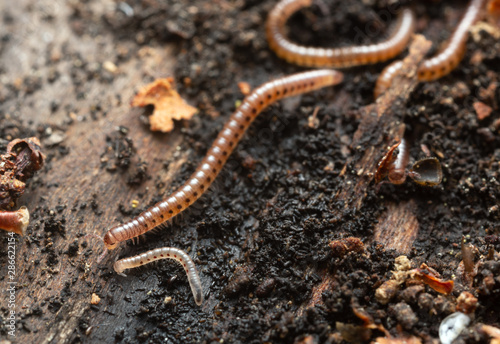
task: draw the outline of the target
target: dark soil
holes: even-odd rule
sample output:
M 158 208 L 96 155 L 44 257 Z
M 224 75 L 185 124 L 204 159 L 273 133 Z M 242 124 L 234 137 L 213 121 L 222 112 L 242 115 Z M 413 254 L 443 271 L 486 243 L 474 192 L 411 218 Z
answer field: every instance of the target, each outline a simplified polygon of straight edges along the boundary
M 350 341 L 370 341 L 385 334 L 378 330 L 366 332 L 356 310 L 362 309 L 394 336 L 417 336 L 427 343 L 438 336 L 439 322 L 454 311 L 461 291 L 470 291 L 478 300 L 470 331 L 459 337 L 462 343 L 488 342 L 478 323 L 500 327 L 500 165 L 500 89 L 499 85 L 500 41 L 484 29 L 468 41 L 466 55 L 459 67 L 441 80 L 418 85 L 397 119 L 405 123 L 412 142 L 411 160 L 423 158 L 422 144 L 442 162 L 444 183 L 430 189 L 408 181 L 401 185 L 369 186 L 360 208 L 348 208 L 336 197 L 349 180 L 359 178 L 353 166 L 370 146 L 370 137 L 355 148 L 350 142 L 362 119 L 363 107 L 373 104 L 372 90 L 383 64 L 347 69 L 344 84 L 274 104 L 255 121 L 208 193 L 166 228 L 140 238 L 139 244 L 126 243 L 100 264 L 96 262 L 103 245 L 87 233 L 102 236 L 108 227 L 137 215 L 170 193 L 190 176 L 242 95 L 237 85 L 242 80 L 255 87 L 275 77 L 305 70 L 280 60 L 267 48 L 263 23 L 275 1 L 96 1 L 23 1 L 1 5 L 0 90 L 0 142 L 37 135 L 47 156 L 44 168 L 29 181 L 25 194 L 17 203 L 28 206 L 32 220 L 27 235 L 17 242 L 17 338 L 8 337 L 6 304 L 0 304 L 0 336 L 11 341 L 54 343 L 188 343 L 192 342 L 215 343 L 337 343 L 349 338 L 338 323 L 352 324 Z M 390 23 L 375 20 L 385 10 L 388 0 L 320 2 L 294 16 L 289 23 L 291 38 L 306 45 L 331 46 L 376 42 L 390 28 Z M 372 240 L 379 219 L 391 203 L 414 202 L 419 234 L 407 255 L 415 269 L 425 262 L 445 279 L 455 279 L 455 289 L 448 297 L 414 281 L 403 285 L 388 305 L 376 301 L 375 290 L 392 277 L 395 258 L 403 254 Z M 127 105 L 141 85 L 173 74 L 180 95 L 201 111 L 191 122 L 178 122 L 172 134 L 151 133 L 143 121 L 149 109 L 132 109 Z M 182 269 L 169 260 L 130 271 L 126 279 L 113 272 L 113 260 L 165 246 L 173 246 L 189 251 L 200 271 L 206 302 L 197 308 Z M 414 3 L 419 19 L 418 30 L 435 43 L 445 41 L 464 9 L 464 0 Z M 460 264 L 462 235 L 473 245 L 477 274 L 468 281 Z M 360 238 L 365 247 L 333 252 L 329 242 L 350 237 Z M 480 120 L 474 106 L 479 101 L 494 109 L 490 115 Z M 6 283 L 7 257 L 0 257 L 0 286 Z M 308 127 L 308 118 L 319 107 L 317 128 Z M 89 303 L 93 292 L 102 299 L 96 306 Z M 104 66 L 110 60 L 119 71 Z

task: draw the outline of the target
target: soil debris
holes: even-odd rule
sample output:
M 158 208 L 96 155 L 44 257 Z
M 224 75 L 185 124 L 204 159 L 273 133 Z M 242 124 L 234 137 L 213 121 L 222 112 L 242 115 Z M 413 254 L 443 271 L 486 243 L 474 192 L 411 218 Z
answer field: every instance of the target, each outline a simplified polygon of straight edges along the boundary
M 17 199 L 25 193 L 26 182 L 34 173 L 42 168 L 44 160 L 44 155 L 42 154 L 39 140 L 35 137 L 24 139 L 15 139 L 8 143 L 6 154 L 0 155 L 0 209 L 10 209 L 14 206 Z
M 454 280 L 445 280 L 441 279 L 439 274 L 434 269 L 430 268 L 423 262 L 419 269 L 418 268 L 413 271 L 413 276 L 417 279 L 423 282 L 429 286 L 436 291 L 440 293 L 448 295 L 453 291 L 454 284 Z

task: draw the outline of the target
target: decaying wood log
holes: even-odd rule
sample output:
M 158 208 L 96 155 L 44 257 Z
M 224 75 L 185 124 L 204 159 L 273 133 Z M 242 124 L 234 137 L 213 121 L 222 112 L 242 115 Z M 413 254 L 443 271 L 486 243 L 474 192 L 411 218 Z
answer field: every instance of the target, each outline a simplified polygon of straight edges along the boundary
M 337 203 L 344 204 L 344 209 L 359 211 L 370 189 L 375 187 L 371 184 L 379 161 L 395 138 L 399 138 L 400 134 L 401 114 L 412 91 L 418 83 L 416 72 L 418 66 L 431 46 L 430 42 L 420 35 L 416 35 L 409 49 L 409 55 L 404 59 L 403 67 L 386 93 L 379 97 L 376 102 L 360 109 L 361 122 L 355 134 L 351 145 L 355 154 L 345 164 L 341 174 L 343 188 L 335 196 Z M 392 243 L 388 246 L 404 253 L 408 251 L 417 235 L 418 227 L 418 222 L 413 213 L 415 206 L 412 202 L 389 207 L 381 217 L 382 221 L 375 229 L 374 240 L 385 244 Z M 323 280 L 320 285 L 314 288 L 313 295 L 306 307 L 312 307 L 321 302 L 321 294 L 335 285 L 334 277 L 323 271 Z M 399 234 L 391 238 L 395 233 Z M 342 214 L 338 214 L 339 219 Z

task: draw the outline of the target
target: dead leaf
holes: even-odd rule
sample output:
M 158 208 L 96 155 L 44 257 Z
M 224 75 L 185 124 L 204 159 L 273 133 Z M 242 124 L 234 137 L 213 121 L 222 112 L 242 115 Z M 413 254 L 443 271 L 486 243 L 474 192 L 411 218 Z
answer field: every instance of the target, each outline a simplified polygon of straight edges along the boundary
M 448 295 L 453 291 L 454 284 L 454 280 L 447 280 L 441 279 L 439 275 L 436 271 L 429 267 L 423 262 L 419 268 L 413 270 L 414 278 L 423 282 L 436 291 L 440 293 Z
M 149 105 L 154 105 L 155 108 L 153 114 L 149 117 L 150 127 L 152 131 L 170 132 L 174 126 L 173 120 L 179 120 L 184 119 L 189 120 L 198 110 L 185 102 L 173 87 L 173 78 L 158 79 L 142 88 L 133 99 L 131 106 L 143 107 Z

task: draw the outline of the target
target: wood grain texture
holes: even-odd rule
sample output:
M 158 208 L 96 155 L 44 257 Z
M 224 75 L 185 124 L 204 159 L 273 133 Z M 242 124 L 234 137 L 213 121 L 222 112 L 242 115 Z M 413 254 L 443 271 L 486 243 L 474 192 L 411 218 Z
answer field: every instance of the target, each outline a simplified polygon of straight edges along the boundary
M 387 147 L 395 137 L 399 137 L 399 133 L 401 121 L 401 115 L 412 91 L 418 83 L 416 73 L 418 64 L 423 58 L 432 44 L 420 35 L 416 35 L 409 49 L 409 54 L 403 61 L 403 67 L 396 76 L 391 88 L 373 103 L 360 109 L 361 122 L 353 138 L 351 146 L 356 153 L 346 163 L 343 170 L 344 186 L 336 196 L 337 200 L 345 203 L 345 209 L 359 210 L 366 196 L 378 163 L 385 152 Z
M 171 74 L 175 59 L 170 46 L 154 46 L 137 51 L 131 43 L 118 43 L 123 49 L 130 49 L 135 56 L 119 66 L 118 73 L 111 84 L 97 77 L 92 78 L 78 88 L 70 81 L 70 75 L 64 74 L 52 83 L 45 83 L 42 91 L 21 94 L 23 102 L 19 103 L 14 99 L 7 99 L 2 105 L 3 112 L 16 114 L 31 127 L 49 124 L 53 127 L 64 128 L 64 140 L 59 146 L 68 147 L 67 154 L 56 154 L 51 150 L 50 163 L 35 176 L 20 203 L 27 206 L 33 215 L 27 237 L 18 237 L 16 257 L 17 282 L 16 305 L 17 314 L 23 318 L 17 320 L 17 341 L 27 343 L 64 343 L 74 340 L 75 330 L 80 326 L 83 315 L 91 311 L 96 317 L 96 323 L 112 329 L 124 323 L 123 304 L 109 311 L 123 314 L 112 320 L 105 317 L 103 311 L 90 304 L 92 292 L 122 300 L 128 292 L 127 287 L 117 288 L 116 282 L 108 283 L 101 277 L 110 273 L 112 266 L 109 261 L 97 266 L 96 259 L 103 248 L 102 242 L 91 239 L 84 240 L 82 236 L 91 233 L 101 236 L 115 221 L 120 220 L 118 205 L 122 204 L 129 209 L 132 200 L 139 199 L 141 207 L 149 203 L 156 193 L 146 193 L 141 199 L 139 193 L 146 188 L 155 189 L 155 179 L 147 180 L 138 188 L 127 186 L 127 173 L 108 173 L 101 166 L 100 157 L 106 150 L 106 135 L 112 134 L 120 125 L 131 129 L 128 135 L 132 140 L 143 161 L 149 162 L 148 173 L 165 182 L 164 191 L 169 190 L 172 178 L 189 155 L 189 151 L 178 152 L 177 148 L 183 140 L 179 130 L 169 135 L 152 134 L 139 120 L 140 111 L 130 109 L 129 102 L 137 89 L 151 79 Z M 22 1 L 15 6 L 9 6 L 9 13 L 31 24 L 23 29 L 27 34 L 20 37 L 20 31 L 13 31 L 13 42 L 2 55 L 4 65 L 12 65 L 3 76 L 9 80 L 29 75 L 30 67 L 42 56 L 62 54 L 60 61 L 40 66 L 36 73 L 45 80 L 54 70 L 69 71 L 73 62 L 100 65 L 116 56 L 117 42 L 111 34 L 104 34 L 96 38 L 75 35 L 65 18 L 71 13 L 70 7 L 63 4 L 45 2 L 46 6 L 54 6 L 67 14 L 56 16 L 53 23 L 41 20 L 42 12 L 22 13 L 27 3 Z M 90 256 L 65 254 L 72 243 L 81 244 L 87 240 L 95 254 Z M 50 212 L 64 230 L 51 232 L 47 239 L 38 240 L 43 237 L 39 231 L 49 233 L 48 224 L 42 222 Z M 176 158 L 171 170 L 164 169 L 161 162 L 153 163 L 157 157 L 167 160 L 175 154 Z M 29 315 L 37 312 L 33 305 L 48 305 L 49 312 L 36 317 Z M 7 276 L 6 256 L 0 257 L 0 276 Z M 149 288 L 151 281 L 130 281 L 137 288 Z M 40 44 L 43 34 L 54 38 L 50 45 Z M 97 103 L 104 108 L 94 117 L 91 113 Z M 56 111 L 51 111 L 51 102 L 55 98 L 59 103 Z M 5 291 L 7 282 L 4 277 L 0 282 L 0 289 Z M 0 242 L 6 242 L 6 233 L 0 233 Z M 6 3 L 1 3 L 0 12 L 4 11 Z M 98 208 L 91 208 L 94 202 Z
M 384 245 L 388 249 L 392 249 L 401 254 L 409 254 L 413 244 L 413 241 L 417 238 L 419 226 L 418 220 L 415 214 L 416 208 L 415 202 L 410 200 L 396 204 L 391 202 L 387 206 L 387 210 L 379 217 L 378 222 L 374 230 L 373 240 Z

